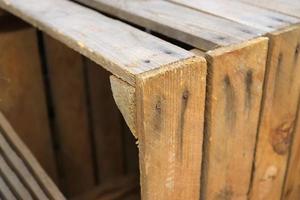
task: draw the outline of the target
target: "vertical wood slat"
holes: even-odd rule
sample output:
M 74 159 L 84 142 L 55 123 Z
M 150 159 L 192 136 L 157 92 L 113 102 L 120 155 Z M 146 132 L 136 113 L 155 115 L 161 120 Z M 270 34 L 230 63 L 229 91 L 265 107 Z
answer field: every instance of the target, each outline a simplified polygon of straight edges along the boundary
M 191 58 L 164 67 L 158 71 L 148 72 L 139 76 L 137 82 L 137 136 L 139 140 L 139 149 L 141 181 L 142 196 L 142 200 L 162 199 L 166 200 L 199 199 L 200 191 L 200 185 L 203 130 L 206 74 L 206 64 L 204 58 Z
M 284 200 L 293 200 L 300 199 L 300 148 L 300 110 L 298 110 L 298 114 L 297 125 L 294 132 L 290 154 L 286 177 L 283 194 L 281 199 Z
M 251 174 L 259 116 L 260 112 L 267 55 L 268 40 L 264 37 L 229 48 L 219 49 L 207 53 L 208 67 L 208 93 L 206 104 L 206 126 L 204 149 L 205 150 L 202 168 L 201 195 L 203 199 L 247 199 L 248 190 L 251 179 Z
M 110 87 L 109 77 L 110 73 L 100 68 L 100 66 L 91 61 L 86 58 L 85 62 L 87 74 L 88 87 L 90 102 L 90 112 L 93 129 L 93 137 L 95 149 L 96 162 L 98 178 L 100 183 L 124 174 L 125 172 L 125 166 L 123 154 L 124 147 L 123 138 L 123 130 L 121 116 L 115 104 Z
M 57 41 L 46 35 L 44 35 L 45 56 L 47 61 L 48 79 L 50 87 L 50 93 L 52 101 L 52 105 L 54 114 L 53 130 L 55 135 L 57 148 L 56 152 L 57 156 L 61 186 L 67 196 L 73 196 L 87 191 L 96 184 L 94 171 L 92 151 L 88 111 L 86 85 L 85 86 L 84 66 L 83 59 L 81 55 Z
M 291 140 L 294 130 L 300 91 L 300 81 L 299 77 L 300 71 L 299 53 L 300 43 L 300 28 L 295 26 L 273 33 L 269 34 L 270 43 L 269 54 L 267 64 L 267 71 L 264 92 L 263 105 L 260 122 L 257 145 L 255 158 L 255 162 L 252 186 L 250 189 L 250 199 L 270 199 L 275 200 L 280 199 L 287 165 Z
M 2 25 L 0 25 L 0 48 L 2 49 L 0 59 L 0 110 L 5 113 L 9 120 L 18 132 L 20 136 L 30 148 L 41 164 L 53 179 L 57 181 L 57 174 L 52 145 L 52 141 L 49 126 L 48 116 L 46 106 L 46 101 L 42 77 L 41 67 L 38 50 L 36 32 L 33 28 L 24 28 L 26 25 L 18 20 L 14 19 L 9 21 L 4 20 Z

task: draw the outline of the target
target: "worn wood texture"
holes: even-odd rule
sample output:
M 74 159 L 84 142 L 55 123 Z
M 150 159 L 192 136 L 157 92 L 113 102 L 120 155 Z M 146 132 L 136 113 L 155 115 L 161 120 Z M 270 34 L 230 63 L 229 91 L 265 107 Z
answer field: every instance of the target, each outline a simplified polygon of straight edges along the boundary
M 300 2 L 297 0 L 284 0 L 286 1 L 280 0 L 271 0 L 273 1 L 265 0 L 238 0 L 244 2 L 260 7 L 273 10 L 290 15 L 297 17 L 300 17 Z
M 0 58 L 0 110 L 4 113 L 15 128 L 22 139 L 26 143 L 42 165 L 54 180 L 57 180 L 56 164 L 54 159 L 52 141 L 49 125 L 48 116 L 44 91 L 41 68 L 37 43 L 36 31 L 31 28 L 25 28 L 24 24 L 14 19 L 8 23 L 0 24 L 0 46 L 2 50 Z M 22 29 L 15 27 L 17 30 L 12 30 L 9 26 L 14 26 L 14 22 L 21 25 Z
M 137 135 L 139 142 L 140 169 L 142 197 L 144 200 L 157 199 L 173 200 L 186 199 L 199 199 L 200 179 L 200 169 L 202 153 L 203 124 L 204 118 L 204 107 L 206 79 L 206 64 L 203 58 L 196 57 L 165 66 L 157 71 L 146 73 L 138 77 L 137 84 Z
M 162 65 L 168 64 L 179 60 L 191 57 L 191 53 L 144 32 L 134 28 L 119 21 L 111 19 L 97 12 L 67 0 L 27 0 L 26 2 L 22 0 L 0 0 L 0 7 L 1 7 L 39 28 L 58 40 L 91 59 L 114 74 L 133 85 L 135 81 L 135 75 L 158 68 Z
M 208 52 L 206 56 L 208 63 L 208 93 L 206 105 L 206 117 L 204 155 L 202 174 L 201 197 L 204 199 L 246 199 L 251 178 L 251 172 L 260 110 L 267 54 L 268 40 L 264 37 L 229 48 L 219 49 L 214 51 Z
M 300 199 L 300 147 L 300 117 L 299 119 L 300 110 L 298 110 L 297 123 L 293 136 L 292 144 L 291 148 L 289 161 L 287 170 L 286 177 L 283 194 L 282 195 L 282 199 L 285 200 L 293 200 Z M 299 61 L 300 63 L 300 58 Z
M 51 180 L 46 174 L 37 161 L 33 156 L 29 150 L 18 137 L 13 129 L 7 121 L 5 117 L 0 112 L 0 163 L 1 183 L 6 185 L 7 187 L 0 186 L 2 187 L 0 189 L 1 197 L 5 197 L 10 200 L 11 199 L 22 199 L 26 200 L 35 199 L 42 199 L 63 200 L 65 199 Z M 5 189 L 9 191 L 2 193 Z
M 250 28 L 241 24 L 228 20 L 227 20 L 211 15 L 181 6 L 162 0 L 141 1 L 131 0 L 76 0 L 82 3 L 114 16 L 116 16 L 128 21 L 155 31 L 189 44 L 195 47 L 206 50 L 214 49 L 219 46 L 225 46 L 233 44 L 259 36 L 266 32 L 254 28 Z
M 169 1 L 201 11 L 205 12 L 224 18 L 259 29 L 268 32 L 275 31 L 281 28 L 287 27 L 292 24 L 299 23 L 300 19 L 299 19 L 286 15 L 266 9 L 247 4 L 234 0 L 212 0 L 208 1 L 204 0 L 169 0 Z M 273 4 L 273 0 L 271 3 L 269 0 L 269 4 Z
M 98 183 L 102 183 L 108 180 L 122 175 L 125 173 L 123 153 L 124 148 L 123 145 L 123 130 L 121 122 L 121 115 L 114 101 L 110 85 L 109 73 L 90 60 L 86 60 L 86 65 L 88 84 L 88 89 L 90 98 L 91 116 L 93 132 L 93 140 L 95 148 L 96 162 L 98 179 Z
M 58 164 L 60 182 L 65 194 L 69 196 L 73 196 L 85 192 L 91 188 L 96 184 L 94 162 L 92 154 L 92 141 L 89 121 L 86 85 L 84 63 L 81 55 L 57 41 L 48 36 L 44 35 L 44 45 L 47 64 L 48 77 L 52 107 L 54 114 L 53 119 L 53 129 L 56 140 L 56 153 Z
M 300 89 L 300 81 L 299 77 L 300 71 L 299 53 L 300 43 L 300 27 L 292 27 L 275 33 L 269 34 L 270 43 L 269 54 L 267 64 L 267 72 L 264 91 L 263 106 L 260 124 L 255 158 L 255 162 L 252 186 L 249 191 L 250 199 L 270 199 L 275 200 L 280 198 L 282 190 L 291 140 L 291 138 L 294 128 Z

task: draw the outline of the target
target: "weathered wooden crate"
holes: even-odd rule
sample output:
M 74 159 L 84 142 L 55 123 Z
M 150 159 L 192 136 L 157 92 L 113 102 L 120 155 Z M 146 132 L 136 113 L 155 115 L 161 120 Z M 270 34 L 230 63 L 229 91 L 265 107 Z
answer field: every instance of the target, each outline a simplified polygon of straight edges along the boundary
M 86 160 L 88 154 L 103 155 L 114 155 L 115 151 L 106 150 L 112 148 L 122 152 L 121 142 L 116 140 L 115 133 L 119 133 L 120 123 L 112 102 L 107 96 L 109 83 L 102 81 L 108 74 L 97 75 L 97 69 L 91 65 L 99 65 L 112 74 L 110 82 L 114 99 L 132 132 L 138 140 L 141 188 L 142 199 L 296 199 L 300 198 L 299 190 L 300 180 L 298 115 L 300 84 L 300 61 L 299 57 L 300 43 L 300 3 L 295 0 L 282 1 L 214 0 L 209 1 L 201 0 L 152 0 L 146 1 L 124 0 L 78 0 L 79 2 L 124 21 L 122 22 L 112 19 L 83 6 L 66 0 L 45 0 L 41 2 L 34 0 L 0 0 L 1 7 L 37 27 L 49 35 L 94 61 L 82 60 L 81 56 L 47 36 L 43 37 L 46 61 L 50 73 L 48 84 L 52 91 L 54 110 L 57 116 L 54 120 L 62 150 L 60 159 L 65 172 L 70 175 L 66 179 L 65 187 L 72 186 L 70 190 L 77 191 L 82 185 L 72 185 L 74 176 L 80 171 L 87 182 L 83 185 L 88 187 L 94 185 L 93 159 Z M 101 167 L 97 171 L 106 175 L 111 167 L 120 166 L 120 163 L 110 162 L 105 164 L 101 156 L 95 166 Z M 76 155 L 75 162 L 89 162 L 84 169 L 76 170 L 66 155 Z M 126 24 L 126 21 L 146 29 L 147 33 Z M 116 125 L 111 129 L 107 121 L 114 121 Z M 103 141 L 110 141 L 108 147 L 102 147 Z M 104 83 L 106 87 L 102 92 L 97 91 Z M 102 133 L 107 131 L 115 134 L 112 137 Z M 25 37 L 23 32 L 20 36 L 10 36 L 14 38 Z M 63 84 L 67 79 L 73 84 Z M 95 133 L 90 141 L 91 130 Z M 18 45 L 22 41 L 12 40 Z M 42 103 L 44 97 L 38 97 Z M 92 144 L 95 149 L 88 149 Z M 3 102 L 4 108 L 9 104 Z M 86 99 L 86 88 L 89 95 Z

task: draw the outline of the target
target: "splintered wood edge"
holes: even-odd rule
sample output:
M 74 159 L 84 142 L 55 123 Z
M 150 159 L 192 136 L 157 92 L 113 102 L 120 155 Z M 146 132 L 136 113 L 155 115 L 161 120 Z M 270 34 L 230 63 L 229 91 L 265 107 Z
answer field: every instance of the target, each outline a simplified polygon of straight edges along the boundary
M 110 76 L 111 87 L 114 99 L 117 105 L 127 124 L 135 138 L 138 138 L 137 130 L 136 125 L 137 110 L 136 105 L 136 88 L 128 83 L 113 75 Z M 159 75 L 171 70 L 187 65 L 187 63 L 193 62 L 206 63 L 204 57 L 197 56 L 186 59 L 180 61 L 163 66 L 155 70 L 149 71 L 138 75 L 136 78 L 143 82 L 143 79 Z
M 113 75 L 110 76 L 111 87 L 113 95 L 113 97 L 119 109 L 125 120 L 133 135 L 137 138 L 136 131 L 136 103 L 135 92 L 135 88 L 126 82 L 120 79 Z

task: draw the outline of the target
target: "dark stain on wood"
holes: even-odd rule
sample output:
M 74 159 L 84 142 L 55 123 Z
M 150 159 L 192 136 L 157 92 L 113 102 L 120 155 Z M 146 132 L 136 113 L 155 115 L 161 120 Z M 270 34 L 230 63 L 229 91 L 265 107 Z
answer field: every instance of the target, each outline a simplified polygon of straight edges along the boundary
M 281 52 L 278 57 L 277 66 L 275 78 L 275 85 L 273 97 L 276 98 L 277 92 L 278 90 L 279 92 L 278 86 L 279 88 L 280 82 L 279 84 L 280 77 L 282 74 L 282 67 L 283 59 L 283 55 Z
M 253 82 L 253 71 L 250 69 L 249 69 L 246 74 L 245 79 L 245 95 L 246 93 L 245 100 L 245 107 L 248 111 L 249 110 L 251 109 L 252 97 L 251 93 Z
M 300 43 L 298 43 L 295 49 L 294 54 L 294 59 L 293 66 L 290 73 L 290 77 L 289 82 L 290 80 L 289 89 L 290 93 L 293 88 L 293 86 L 292 88 L 295 76 L 297 76 L 297 74 L 295 74 L 295 72 L 298 66 L 298 62 L 300 51 Z
M 181 105 L 178 126 L 178 134 L 179 146 L 178 151 L 179 149 L 178 156 L 180 160 L 182 159 L 183 145 L 183 140 L 184 134 L 183 136 L 184 126 L 185 115 L 186 111 L 188 102 L 190 95 L 189 91 L 186 89 L 185 89 L 182 94 L 181 101 Z
M 225 187 L 224 189 L 219 192 L 215 198 L 215 200 L 232 200 L 233 198 L 234 193 L 233 192 L 231 188 L 229 187 Z
M 224 79 L 224 83 L 225 101 L 225 110 L 224 110 L 227 122 L 232 128 L 236 120 L 236 108 L 235 103 L 236 105 L 236 99 L 234 89 L 231 83 L 231 81 L 228 75 L 226 75 Z
M 161 130 L 162 120 L 162 98 L 160 97 L 158 97 L 155 105 L 155 112 L 153 118 L 154 130 L 158 132 L 162 131 Z
M 270 142 L 274 151 L 278 154 L 280 155 L 284 155 L 288 152 L 291 141 L 292 135 L 292 133 L 294 129 L 295 122 L 295 118 L 293 117 L 287 117 L 285 118 L 287 119 L 277 126 L 277 128 L 273 129 L 270 136 Z

